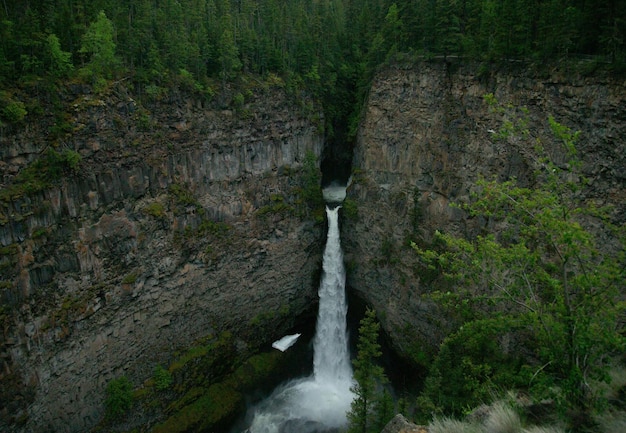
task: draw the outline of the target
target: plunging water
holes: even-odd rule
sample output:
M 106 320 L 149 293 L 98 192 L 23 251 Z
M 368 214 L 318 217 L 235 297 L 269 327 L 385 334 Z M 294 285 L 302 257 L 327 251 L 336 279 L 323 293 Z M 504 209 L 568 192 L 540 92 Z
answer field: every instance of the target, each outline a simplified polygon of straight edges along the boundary
M 316 331 L 314 342 L 314 365 L 312 376 L 292 381 L 280 386 L 256 408 L 248 433 L 308 433 L 333 431 L 346 425 L 346 416 L 354 396 L 350 389 L 353 383 L 348 347 L 346 321 L 347 306 L 345 296 L 345 273 L 339 235 L 338 218 L 339 206 L 332 209 L 326 208 L 329 226 L 326 245 L 323 258 L 323 274 L 319 289 L 319 307 Z

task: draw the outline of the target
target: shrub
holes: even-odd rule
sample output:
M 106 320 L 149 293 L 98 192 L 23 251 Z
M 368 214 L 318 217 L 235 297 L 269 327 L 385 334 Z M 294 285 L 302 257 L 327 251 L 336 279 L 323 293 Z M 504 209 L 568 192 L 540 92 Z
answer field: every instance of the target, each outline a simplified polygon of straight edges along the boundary
M 155 201 L 146 206 L 143 210 L 144 213 L 148 215 L 152 216 L 156 218 L 164 218 L 165 216 L 165 208 L 163 204 L 159 202 Z
M 134 273 L 130 273 L 125 276 L 122 281 L 122 284 L 133 284 L 135 283 L 137 279 L 137 275 Z
M 233 102 L 232 100 L 233 106 L 236 108 L 242 108 L 245 102 L 245 98 L 243 94 L 239 93 L 237 93 L 233 98 Z
M 11 100 L 7 102 L 5 106 L 1 112 L 3 118 L 9 122 L 16 123 L 22 121 L 27 114 L 27 111 L 23 102 Z
M 358 218 L 358 207 L 356 201 L 348 198 L 346 198 L 343 203 L 342 206 L 343 213 L 346 218 L 352 220 L 357 220 Z
M 168 389 L 172 383 L 173 379 L 171 373 L 160 365 L 156 365 L 154 372 L 154 378 L 155 386 L 157 390 L 162 391 Z
M 125 376 L 119 377 L 121 378 L 111 380 L 108 384 L 106 390 L 105 408 L 107 418 L 112 419 L 116 419 L 120 417 L 132 407 L 133 401 L 133 387 L 131 381 Z
M 24 195 L 36 193 L 49 187 L 65 175 L 77 173 L 80 167 L 81 157 L 76 151 L 66 149 L 60 152 L 50 148 L 44 155 L 19 172 L 15 178 L 13 183 L 0 191 L 0 201 L 9 201 Z

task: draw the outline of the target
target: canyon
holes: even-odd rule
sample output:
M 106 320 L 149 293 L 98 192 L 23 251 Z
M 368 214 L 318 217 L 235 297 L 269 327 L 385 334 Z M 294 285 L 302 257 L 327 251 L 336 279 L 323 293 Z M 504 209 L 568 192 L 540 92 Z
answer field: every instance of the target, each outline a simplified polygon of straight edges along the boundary
M 38 121 L 5 128 L 0 137 L 2 188 L 12 183 L 17 173 L 50 148 L 75 151 L 82 157 L 77 173 L 69 173 L 52 186 L 29 194 L 18 194 L 2 205 L 0 219 L 2 311 L 0 398 L 0 430 L 13 432 L 78 432 L 91 430 L 103 417 L 106 383 L 125 374 L 137 385 L 152 376 L 155 365 L 165 364 L 196 341 L 226 331 L 232 333 L 238 352 L 252 355 L 315 314 L 325 227 L 322 217 L 303 200 L 308 157 L 319 167 L 325 148 L 318 112 L 286 95 L 280 86 L 258 86 L 249 93 L 243 106 L 223 106 L 174 90 L 161 99 L 141 102 L 121 82 L 96 95 L 88 86 L 69 85 L 61 100 L 69 130 L 60 135 L 49 134 L 57 119 L 43 111 Z M 419 351 L 437 347 L 447 330 L 445 316 L 421 295 L 431 289 L 409 242 L 432 240 L 435 230 L 464 234 L 476 231 L 478 223 L 450 204 L 467 200 L 477 179 L 495 176 L 532 186 L 535 161 L 525 141 L 495 139 L 503 116 L 490 110 L 483 97 L 487 94 L 512 107 L 526 107 L 530 135 L 541 138 L 553 161 L 564 163 L 563 145 L 549 138 L 548 116 L 581 133 L 579 150 L 588 184 L 583 199 L 615 206 L 614 218 L 622 222 L 626 213 L 626 83 L 609 76 L 556 69 L 538 74 L 520 64 L 490 69 L 440 60 L 391 65 L 377 73 L 367 98 L 354 149 L 351 178 L 341 223 L 349 292 L 377 310 L 384 332 L 399 355 L 415 363 Z

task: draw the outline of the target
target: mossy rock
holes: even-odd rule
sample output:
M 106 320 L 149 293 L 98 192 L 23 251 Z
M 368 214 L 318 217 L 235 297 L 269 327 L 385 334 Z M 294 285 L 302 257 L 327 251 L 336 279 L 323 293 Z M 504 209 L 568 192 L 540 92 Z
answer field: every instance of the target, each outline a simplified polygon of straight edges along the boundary
M 210 432 L 226 428 L 230 425 L 245 407 L 242 394 L 223 382 L 210 386 L 205 394 L 173 415 L 163 423 L 153 428 L 151 433 L 173 433 L 196 432 Z
M 282 352 L 274 351 L 255 355 L 246 361 L 222 382 L 211 385 L 207 388 L 197 387 L 192 388 L 181 398 L 171 403 L 168 408 L 168 412 L 173 413 L 165 422 L 153 428 L 152 433 L 207 432 L 226 428 L 245 410 L 243 392 L 268 386 L 275 382 L 275 376 L 279 375 L 284 368 L 287 359 Z
M 281 372 L 285 358 L 284 353 L 277 351 L 273 351 L 255 355 L 247 360 L 246 362 L 236 369 L 234 373 L 228 378 L 228 382 L 235 388 L 242 391 L 263 387 L 269 383 L 274 383 L 273 378 Z

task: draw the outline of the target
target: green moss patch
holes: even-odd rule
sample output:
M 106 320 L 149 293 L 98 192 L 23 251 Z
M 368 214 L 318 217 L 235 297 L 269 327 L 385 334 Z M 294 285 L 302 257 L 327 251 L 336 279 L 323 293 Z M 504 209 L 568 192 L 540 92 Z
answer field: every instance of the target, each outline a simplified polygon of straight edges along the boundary
M 153 428 L 152 433 L 174 433 L 192 431 L 213 431 L 217 428 L 224 427 L 231 423 L 243 407 L 243 395 L 222 382 L 209 387 L 205 394 L 190 404 L 185 406 L 173 415 L 163 423 Z

